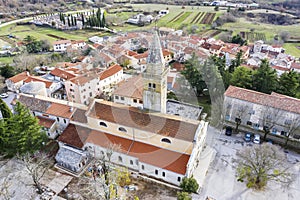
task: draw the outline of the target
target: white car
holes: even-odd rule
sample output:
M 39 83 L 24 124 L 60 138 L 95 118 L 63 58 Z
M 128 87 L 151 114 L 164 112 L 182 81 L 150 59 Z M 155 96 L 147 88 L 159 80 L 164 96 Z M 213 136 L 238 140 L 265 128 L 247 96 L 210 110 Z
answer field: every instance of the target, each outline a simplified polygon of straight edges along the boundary
M 253 143 L 258 144 L 260 144 L 260 135 L 256 134 L 255 134 L 253 139 Z
M 0 93 L 0 98 L 7 98 L 8 96 L 8 94 L 6 93 L 2 93 L 1 95 Z

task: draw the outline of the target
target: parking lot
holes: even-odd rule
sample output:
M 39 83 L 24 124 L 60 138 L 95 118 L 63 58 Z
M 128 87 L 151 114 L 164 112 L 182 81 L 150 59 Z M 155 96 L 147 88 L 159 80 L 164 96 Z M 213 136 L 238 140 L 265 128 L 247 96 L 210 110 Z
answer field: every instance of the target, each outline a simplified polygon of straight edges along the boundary
M 226 136 L 223 131 L 221 132 L 209 126 L 207 141 L 209 145 L 210 145 L 217 151 L 216 156 L 209 169 L 202 189 L 200 193 L 200 199 L 204 199 L 209 196 L 216 199 L 227 200 L 238 199 L 254 200 L 258 199 L 262 200 L 266 200 L 270 199 L 277 200 L 299 199 L 300 193 L 300 155 L 292 152 L 286 152 L 288 160 L 287 165 L 290 165 L 292 171 L 295 175 L 295 180 L 289 189 L 285 189 L 279 183 L 270 182 L 267 186 L 264 191 L 256 191 L 246 187 L 245 183 L 238 182 L 235 176 L 235 166 L 231 159 L 236 158 L 236 152 L 248 146 L 255 145 L 259 145 L 252 142 L 245 142 L 243 138 L 245 134 L 239 134 L 230 136 Z

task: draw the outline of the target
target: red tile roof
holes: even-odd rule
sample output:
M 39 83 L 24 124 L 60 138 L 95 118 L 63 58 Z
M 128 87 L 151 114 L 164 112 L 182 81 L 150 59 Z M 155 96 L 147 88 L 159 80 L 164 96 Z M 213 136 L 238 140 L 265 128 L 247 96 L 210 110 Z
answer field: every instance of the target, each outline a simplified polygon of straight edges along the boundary
M 58 141 L 62 142 L 69 145 L 77 148 L 81 148 L 83 147 L 88 136 L 91 131 L 90 129 L 79 126 L 73 124 L 69 124 L 65 130 L 63 132 L 58 138 Z
M 69 106 L 62 104 L 55 103 L 51 103 L 50 107 L 47 109 L 45 113 L 52 115 L 61 117 L 66 118 L 71 118 L 73 111 L 70 110 L 70 106 Z
M 234 98 L 254 103 L 262 105 L 267 105 L 271 107 L 283 110 L 300 114 L 300 99 L 298 99 L 283 95 L 279 95 L 275 93 L 272 93 L 271 95 L 250 90 L 233 86 L 229 86 L 224 95 L 228 97 Z
M 39 125 L 40 125 L 46 128 L 51 128 L 51 127 L 55 122 L 55 120 L 48 118 L 40 116 L 37 116 L 37 117 L 39 121 Z
M 113 94 L 116 95 L 126 97 L 134 98 L 139 99 L 143 99 L 143 86 L 144 84 L 143 79 L 141 75 L 137 76 L 135 76 L 126 80 L 121 83 L 120 84 L 114 92 Z
M 75 77 L 76 75 L 73 74 L 61 69 L 57 68 L 56 68 L 49 73 L 52 74 L 54 76 L 55 76 L 68 80 Z
M 166 116 L 159 116 L 150 114 L 142 111 L 136 108 L 131 107 L 107 102 L 103 101 L 104 102 L 96 102 L 91 109 L 90 116 L 106 121 L 138 129 L 162 135 L 179 139 L 192 142 L 194 139 L 195 134 L 198 127 L 199 123 L 195 123 L 182 121 L 174 118 L 169 118 Z
M 55 45 L 61 44 L 70 43 L 71 45 L 71 41 L 69 40 L 59 40 L 52 43 Z
M 21 82 L 19 81 L 24 81 L 30 76 L 29 72 L 25 71 L 25 72 L 20 73 L 8 79 L 10 80 L 14 83 Z
M 25 80 L 23 81 L 27 83 L 32 82 L 41 82 L 45 83 L 47 89 L 48 88 L 52 85 L 52 82 L 40 77 L 32 76 L 29 77 Z
M 112 66 L 111 66 L 107 69 L 101 73 L 100 74 L 99 78 L 101 79 L 99 80 L 102 80 L 114 75 L 115 74 L 124 69 L 120 66 L 121 65 L 116 64 Z
M 148 52 L 148 51 L 141 54 L 134 55 L 133 57 L 137 59 L 147 58 L 148 56 Z

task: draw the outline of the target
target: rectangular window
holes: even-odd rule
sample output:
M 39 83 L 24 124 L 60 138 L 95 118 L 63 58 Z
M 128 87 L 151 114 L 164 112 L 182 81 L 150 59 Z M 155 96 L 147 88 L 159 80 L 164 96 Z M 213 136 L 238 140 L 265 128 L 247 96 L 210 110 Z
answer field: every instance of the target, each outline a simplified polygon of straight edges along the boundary
M 252 122 L 251 121 L 247 121 L 247 125 L 248 125 L 252 126 Z
M 141 166 L 142 170 L 146 169 L 145 168 L 144 165 Z
M 158 170 L 155 170 L 155 174 L 158 175 Z
M 133 102 L 136 103 L 137 103 L 137 99 L 133 99 Z
M 181 181 L 181 177 L 178 177 L 177 180 L 179 183 Z
M 142 104 L 144 102 L 142 100 L 138 100 L 140 101 L 138 102 Z
M 121 97 L 121 100 L 124 100 L 124 97 Z
M 90 97 L 92 97 L 92 92 L 90 92 Z
M 119 99 L 119 96 L 115 96 L 115 99 Z
M 162 176 L 165 177 L 165 172 L 162 172 Z

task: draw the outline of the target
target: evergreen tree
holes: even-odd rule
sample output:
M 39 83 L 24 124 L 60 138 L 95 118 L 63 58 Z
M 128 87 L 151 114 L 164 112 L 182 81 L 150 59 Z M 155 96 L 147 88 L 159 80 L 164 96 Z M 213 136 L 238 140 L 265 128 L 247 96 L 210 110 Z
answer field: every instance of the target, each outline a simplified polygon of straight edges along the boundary
M 75 16 L 74 21 L 74 25 L 77 26 L 77 20 Z
M 299 81 L 299 75 L 297 72 L 293 71 L 289 71 L 288 73 L 286 72 L 281 75 L 279 79 L 279 86 L 277 90 L 278 94 L 279 93 L 293 97 L 296 97 L 297 91 L 298 88 L 300 84 Z
M 70 19 L 68 16 L 67 19 L 69 28 L 71 26 Z
M 197 63 L 199 62 L 195 54 L 193 52 L 192 58 L 187 61 L 185 65 L 185 69 L 180 73 L 189 81 L 190 84 L 194 89 L 197 95 L 198 96 L 202 94 L 204 89 L 207 88 L 205 81 L 204 81 L 199 69 L 197 68 L 198 64 Z
M 1 152 L 5 155 L 9 156 L 9 157 L 13 156 L 17 154 L 32 153 L 41 148 L 43 144 L 47 139 L 47 137 L 44 131 L 42 131 L 41 127 L 38 123 L 38 119 L 36 117 L 32 116 L 28 108 L 27 108 L 19 102 L 17 102 L 14 108 L 15 113 L 11 117 L 1 121 L 0 135 Z
M 12 113 L 10 109 L 4 101 L 0 98 L 0 109 L 2 116 L 3 119 L 11 118 L 12 117 Z
M 83 13 L 81 14 L 82 26 L 84 27 L 85 26 L 85 22 Z
M 253 76 L 253 89 L 259 92 L 261 92 L 269 94 L 273 91 L 277 91 L 276 90 L 278 83 L 276 70 L 272 69 L 269 65 L 269 63 L 267 59 L 263 59 L 261 64 L 260 66 L 255 72 Z
M 249 69 L 245 67 L 239 67 L 233 72 L 231 80 L 231 85 L 248 89 L 251 89 L 252 87 L 252 70 Z
M 105 17 L 105 12 L 103 12 L 102 18 L 101 23 L 102 21 L 102 28 L 104 28 L 106 24 Z

